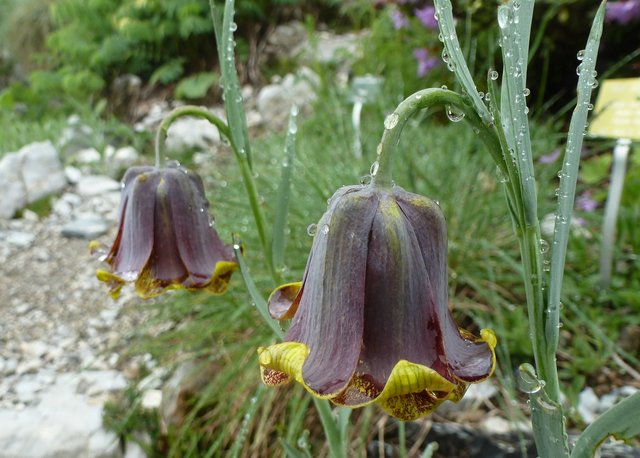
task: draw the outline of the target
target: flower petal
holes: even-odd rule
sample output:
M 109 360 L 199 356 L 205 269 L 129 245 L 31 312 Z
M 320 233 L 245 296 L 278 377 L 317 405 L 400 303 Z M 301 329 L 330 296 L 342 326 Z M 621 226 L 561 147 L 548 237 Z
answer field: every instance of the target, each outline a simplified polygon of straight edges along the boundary
M 106 260 L 112 266 L 114 274 L 123 277 L 125 281 L 131 281 L 135 279 L 148 260 L 152 250 L 154 238 L 150 236 L 154 231 L 155 190 L 160 179 L 159 173 L 145 172 L 137 175 L 133 174 L 126 176 L 130 183 L 128 191 L 123 197 L 123 208 L 121 213 L 120 226 L 116 240 Z M 131 198 L 134 193 L 137 198 Z
M 204 195 L 202 184 L 198 176 L 180 168 L 169 168 L 164 173 L 167 183 L 170 218 L 175 234 L 176 244 L 179 256 L 188 272 L 188 276 L 183 283 L 185 287 L 203 287 L 213 280 L 220 281 L 214 274 L 217 262 L 222 261 L 235 264 L 230 248 L 224 245 L 211 225 L 207 208 L 208 204 Z M 224 272 L 229 272 L 227 266 Z
M 270 315 L 275 319 L 280 320 L 285 320 L 293 318 L 298 308 L 301 295 L 300 293 L 303 282 L 295 282 L 282 285 L 272 292 L 268 300 L 268 307 Z
M 429 281 L 429 273 L 421 254 L 417 236 L 391 193 L 382 193 L 377 213 L 374 219 L 368 247 L 365 308 L 364 342 L 357 373 L 369 376 L 372 384 L 381 392 L 398 361 L 402 359 L 435 369 L 445 378 L 449 377 L 448 369 L 442 363 L 443 341 L 437 321 L 436 297 Z
M 429 283 L 434 295 L 437 315 L 437 322 L 444 339 L 443 355 L 453 376 L 461 380 L 469 382 L 476 382 L 486 378 L 491 375 L 495 362 L 495 355 L 488 341 L 481 339 L 476 339 L 469 334 L 463 335 L 454 321 L 448 308 L 447 261 L 446 252 L 446 228 L 444 216 L 436 203 L 424 197 L 407 192 L 395 186 L 394 191 L 400 207 L 414 229 L 418 239 L 420 248 L 428 274 Z
M 307 268 L 308 272 L 303 284 L 299 307 L 285 340 L 305 343 L 311 350 L 302 370 L 304 382 L 312 391 L 321 396 L 335 395 L 344 389 L 353 375 L 362 345 L 364 290 L 366 267 L 367 242 L 377 204 L 377 195 L 368 188 L 356 186 L 340 189 L 332 199 L 328 210 L 319 223 Z

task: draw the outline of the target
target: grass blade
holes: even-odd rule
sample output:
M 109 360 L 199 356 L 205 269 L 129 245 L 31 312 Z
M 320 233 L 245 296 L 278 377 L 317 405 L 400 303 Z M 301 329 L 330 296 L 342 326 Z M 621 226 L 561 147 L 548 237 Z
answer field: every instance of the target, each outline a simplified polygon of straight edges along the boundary
M 248 291 L 255 305 L 263 319 L 273 331 L 275 335 L 282 339 L 284 334 L 277 321 L 273 319 L 269 313 L 267 303 L 258 290 L 250 274 L 242 253 L 241 245 L 237 237 L 234 234 L 234 243 L 233 247 L 240 271 Z
M 574 203 L 576 185 L 579 167 L 580 157 L 592 90 L 598 85 L 595 79 L 595 68 L 602 31 L 605 9 L 605 1 L 602 1 L 593 22 L 582 61 L 578 67 L 579 76 L 578 83 L 578 96 L 576 105 L 571 119 L 565 153 L 561 172 L 551 257 L 549 290 L 546 332 L 547 340 L 557 346 L 561 293 L 567 246 Z
M 226 0 L 222 20 L 220 22 L 220 14 L 213 0 L 209 0 L 216 39 L 223 88 L 224 104 L 233 144 L 237 150 L 238 154 L 246 160 L 251 168 L 251 153 L 243 101 L 240 90 L 234 55 L 235 43 L 233 35 L 236 28 L 234 21 L 234 0 Z
M 272 238 L 272 257 L 274 265 L 276 269 L 280 269 L 284 266 L 285 237 L 287 217 L 288 215 L 292 176 L 293 172 L 293 163 L 296 153 L 296 144 L 297 122 L 298 108 L 294 104 L 291 108 L 287 133 L 281 170 L 281 176 L 278 193 L 276 207 Z
M 611 435 L 620 440 L 628 440 L 640 435 L 640 422 L 637 421 L 637 416 L 640 411 L 640 391 L 639 391 L 609 409 L 591 424 L 585 430 L 579 437 L 571 454 L 571 458 L 588 458 L 593 457 L 599 445 Z

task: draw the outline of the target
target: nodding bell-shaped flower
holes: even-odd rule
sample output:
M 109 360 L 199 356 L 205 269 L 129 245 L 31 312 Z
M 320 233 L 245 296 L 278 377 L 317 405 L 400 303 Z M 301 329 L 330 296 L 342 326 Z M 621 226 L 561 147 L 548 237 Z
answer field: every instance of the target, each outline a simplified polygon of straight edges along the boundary
M 429 413 L 446 400 L 457 402 L 462 398 L 469 383 L 477 383 L 489 377 L 494 371 L 496 338 L 492 331 L 484 329 L 478 338 L 456 325 L 448 308 L 446 227 L 444 217 L 438 205 L 430 199 L 396 188 L 382 189 L 370 185 L 343 187 L 336 192 L 318 226 L 302 282 L 283 285 L 269 297 L 269 311 L 277 319 L 294 318 L 283 342 L 258 350 L 263 382 L 274 387 L 295 379 L 314 395 L 344 406 L 359 407 L 375 402 L 391 415 L 402 420 L 413 420 Z
M 223 244 L 213 227 L 213 222 L 210 218 L 202 181 L 199 176 L 176 164 L 169 164 L 165 169 L 148 166 L 132 167 L 125 173 L 122 183 L 119 230 L 110 251 L 102 250 L 97 242 L 92 242 L 89 248 L 110 266 L 110 271 L 97 270 L 98 279 L 110 285 L 112 297 L 117 297 L 123 285 L 128 282 L 134 282 L 136 292 L 143 298 L 155 297 L 168 289 L 185 288 L 190 290 L 203 289 L 219 295 L 226 291 L 231 275 L 237 267 L 231 248 Z

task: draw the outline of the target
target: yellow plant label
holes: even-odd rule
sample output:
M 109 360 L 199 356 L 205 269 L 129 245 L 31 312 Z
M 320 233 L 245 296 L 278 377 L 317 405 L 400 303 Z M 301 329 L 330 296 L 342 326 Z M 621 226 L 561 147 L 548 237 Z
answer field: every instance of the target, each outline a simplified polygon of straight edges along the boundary
M 590 135 L 595 136 L 613 138 L 626 138 L 634 140 L 640 140 L 640 78 L 629 78 L 625 79 L 613 79 L 604 81 L 598 95 L 588 131 Z

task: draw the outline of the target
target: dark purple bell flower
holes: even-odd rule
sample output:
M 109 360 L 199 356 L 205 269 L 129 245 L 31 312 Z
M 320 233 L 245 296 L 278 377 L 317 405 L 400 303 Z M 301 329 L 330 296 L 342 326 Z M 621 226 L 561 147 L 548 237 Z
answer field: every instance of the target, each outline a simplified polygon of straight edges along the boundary
M 495 336 L 491 330 L 482 330 L 480 338 L 456 326 L 448 307 L 446 224 L 440 207 L 431 200 L 396 187 L 389 189 L 369 185 L 343 187 L 336 192 L 318 226 L 302 282 L 282 285 L 269 298 L 270 313 L 278 319 L 294 318 L 283 342 L 258 350 L 263 381 L 269 385 L 280 385 L 295 379 L 314 395 L 344 406 L 358 407 L 375 402 L 391 415 L 402 420 L 412 420 L 428 414 L 446 400 L 459 401 L 470 383 L 480 382 L 491 375 L 495 366 Z
M 213 228 L 213 221 L 210 217 L 202 181 L 199 176 L 178 165 L 171 164 L 164 168 L 146 166 L 132 167 L 124 174 L 120 210 L 120 219 L 118 233 L 110 250 L 102 252 L 101 259 L 110 265 L 110 271 L 98 270 L 97 278 L 109 284 L 112 296 L 117 297 L 123 285 L 128 282 L 134 282 L 136 291 L 143 299 L 156 296 L 168 289 L 185 288 L 191 290 L 204 289 L 216 294 L 222 294 L 226 290 L 232 273 L 237 267 L 231 248 L 224 245 Z M 93 252 L 100 253 L 99 243 L 93 241 L 90 247 Z

